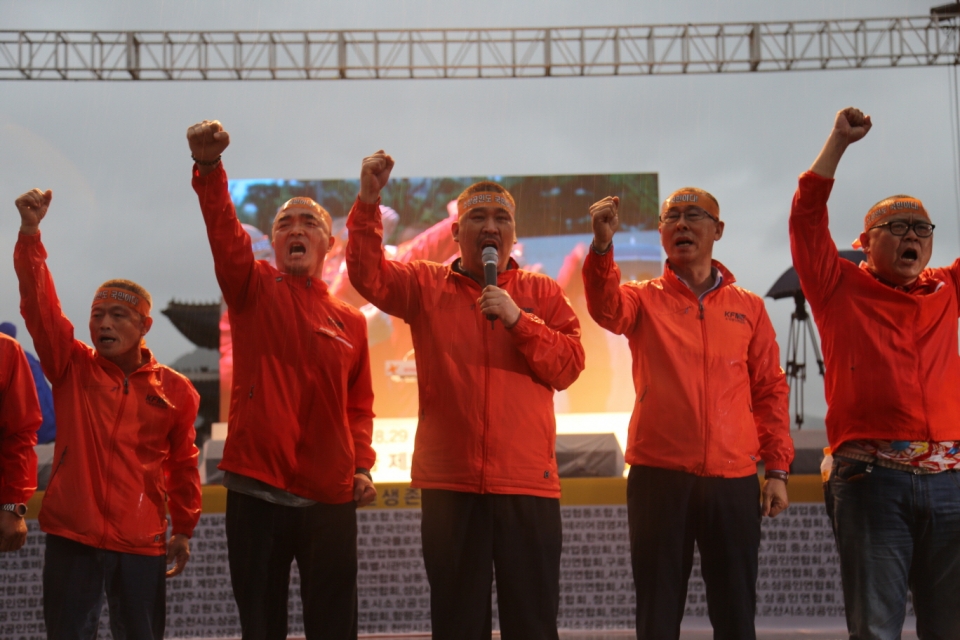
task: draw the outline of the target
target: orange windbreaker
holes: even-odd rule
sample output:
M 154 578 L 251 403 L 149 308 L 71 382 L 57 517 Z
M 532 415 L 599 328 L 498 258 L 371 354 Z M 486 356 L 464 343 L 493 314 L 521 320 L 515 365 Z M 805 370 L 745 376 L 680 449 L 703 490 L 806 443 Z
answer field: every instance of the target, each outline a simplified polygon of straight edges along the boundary
M 361 312 L 331 296 L 322 280 L 283 274 L 267 262 L 254 260 L 249 237 L 238 221 L 228 190 L 227 176 L 221 165 L 205 177 L 194 171 L 193 186 L 198 195 L 212 251 L 217 278 L 228 308 L 233 344 L 234 367 L 227 437 L 220 469 L 241 474 L 302 497 L 331 505 L 352 502 L 355 469 L 372 467 L 377 457 L 372 447 L 373 416 L 366 322 Z
M 835 452 L 844 441 L 862 439 L 934 441 L 960 441 L 960 359 L 958 355 L 958 316 L 960 312 L 960 259 L 947 268 L 925 269 L 918 278 L 921 285 L 909 294 L 877 281 L 863 263 L 859 266 L 841 258 L 828 230 L 827 203 L 834 181 L 808 171 L 801 176 L 790 215 L 790 237 L 795 269 L 819 330 L 826 369 L 825 390 L 828 409 L 825 421 L 829 442 Z
M 52 471 L 38 519 L 42 530 L 92 547 L 142 555 L 164 555 L 168 507 L 174 534 L 191 535 L 200 515 L 201 497 L 194 426 L 200 398 L 187 378 L 156 362 L 149 350 L 142 349 L 149 362 L 125 378 L 120 368 L 74 337 L 74 327 L 63 314 L 46 261 L 47 256 L 39 234 L 19 235 L 13 260 L 20 284 L 21 310 L 46 377 L 51 381 L 58 426 Z
M 29 364 L 19 343 L 8 335 L 0 334 L 0 504 L 24 503 L 35 493 L 37 482 L 37 458 L 33 448 L 37 441 L 37 431 L 43 421 L 34 381 Z
M 420 410 L 412 467 L 412 486 L 475 493 L 518 494 L 558 499 L 560 490 L 555 454 L 556 427 L 553 406 L 554 390 L 566 389 L 584 368 L 584 355 L 579 338 L 579 322 L 556 282 L 546 276 L 519 270 L 511 259 L 511 269 L 499 275 L 498 286 L 506 290 L 522 311 L 518 323 L 508 331 L 499 321 L 492 327 L 475 305 L 482 292 L 479 283 L 447 266 L 425 260 L 404 264 L 385 259 L 381 244 L 382 228 L 378 206 L 356 201 L 347 220 L 349 235 L 346 256 L 349 278 L 358 292 L 384 312 L 401 318 L 410 325 L 416 355 Z
M 620 285 L 621 275 L 611 250 L 601 256 L 590 249 L 583 265 L 583 276 L 589 312 L 596 322 L 613 333 L 627 336 L 633 357 L 633 373 L 636 399 L 629 426 L 626 458 L 627 463 L 676 470 L 700 476 L 733 478 L 755 474 L 757 462 L 762 458 L 768 469 L 788 470 L 795 454 L 789 433 L 788 388 L 780 362 L 774 331 L 761 298 L 735 285 L 733 275 L 717 261 L 712 262 L 723 276 L 721 285 L 698 300 L 667 264 L 660 278 Z

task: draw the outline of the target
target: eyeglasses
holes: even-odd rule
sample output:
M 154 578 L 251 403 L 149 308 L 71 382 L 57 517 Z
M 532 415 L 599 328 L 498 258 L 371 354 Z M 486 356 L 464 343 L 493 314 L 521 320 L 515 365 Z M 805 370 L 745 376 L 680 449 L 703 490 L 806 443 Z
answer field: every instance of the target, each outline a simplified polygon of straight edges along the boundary
M 920 221 L 909 223 L 902 221 L 891 221 L 876 225 L 870 229 L 886 227 L 892 235 L 900 237 L 904 236 L 912 229 L 917 237 L 924 238 L 932 236 L 935 225 L 928 222 Z
M 689 223 L 695 224 L 708 218 L 718 222 L 718 219 L 704 211 L 699 209 L 689 209 L 682 213 L 675 210 L 668 210 L 659 220 L 664 224 L 670 225 L 678 223 L 682 217 Z

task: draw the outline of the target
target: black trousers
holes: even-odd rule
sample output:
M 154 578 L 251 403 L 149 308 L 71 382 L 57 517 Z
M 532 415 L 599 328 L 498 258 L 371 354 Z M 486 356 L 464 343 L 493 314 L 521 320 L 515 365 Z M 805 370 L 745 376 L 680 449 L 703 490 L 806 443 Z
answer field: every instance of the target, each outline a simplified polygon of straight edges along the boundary
M 754 475 L 741 478 L 705 478 L 681 472 L 635 465 L 629 472 L 627 495 L 632 564 L 636 593 L 636 626 L 638 639 L 678 639 L 686 600 L 688 578 L 692 569 L 694 541 L 700 550 L 702 576 L 705 583 L 709 617 L 714 630 L 714 640 L 755 640 L 756 589 L 761 516 L 758 478 Z
M 92 640 L 96 638 L 105 593 L 108 601 L 112 636 L 115 640 L 162 640 L 165 626 L 165 556 L 150 556 L 110 551 L 92 547 L 55 535 L 47 534 L 43 573 L 43 597 L 44 619 L 48 640 Z
M 500 629 L 503 640 L 556 640 L 559 603 L 559 573 L 562 542 L 559 500 L 532 496 L 477 494 L 424 488 L 421 493 L 422 517 L 421 529 L 424 563 L 431 590 L 432 636 L 434 640 L 478 640 L 491 638 L 491 591 L 494 568 L 496 572 Z
M 298 564 L 305 633 L 307 640 L 357 639 L 357 531 L 355 502 L 338 505 L 319 504 L 301 508 L 282 506 L 240 493 L 227 490 L 226 527 L 230 573 L 244 640 L 284 640 L 287 636 L 288 595 L 291 564 L 295 558 Z

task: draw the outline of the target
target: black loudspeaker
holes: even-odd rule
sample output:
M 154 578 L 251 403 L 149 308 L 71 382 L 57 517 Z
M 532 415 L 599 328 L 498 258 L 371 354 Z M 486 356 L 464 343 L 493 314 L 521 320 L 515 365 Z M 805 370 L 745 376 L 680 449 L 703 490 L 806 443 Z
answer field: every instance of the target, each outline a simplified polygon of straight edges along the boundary
M 622 477 L 624 470 L 624 455 L 614 434 L 609 432 L 599 434 L 568 434 L 558 435 L 556 439 L 556 455 L 559 477 L 564 478 L 587 477 Z

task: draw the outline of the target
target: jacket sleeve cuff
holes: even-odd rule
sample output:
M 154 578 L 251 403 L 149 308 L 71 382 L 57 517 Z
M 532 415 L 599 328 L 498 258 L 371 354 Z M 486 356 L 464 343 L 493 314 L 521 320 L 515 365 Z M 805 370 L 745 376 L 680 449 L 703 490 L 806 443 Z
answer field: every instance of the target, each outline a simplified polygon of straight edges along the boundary
M 174 526 L 171 532 L 171 536 L 176 535 L 183 535 L 189 539 L 192 538 L 193 528 L 181 528 Z
M 791 463 L 791 461 L 782 459 L 769 460 L 771 461 L 764 460 L 765 469 L 770 470 L 778 470 L 785 471 L 789 472 Z
M 508 331 L 512 334 L 514 338 L 524 340 L 532 337 L 537 333 L 538 325 L 546 324 L 538 317 L 525 311 L 521 310 L 518 320 Z
M 380 221 L 380 206 L 381 200 L 379 199 L 374 203 L 366 203 L 361 201 L 358 194 L 354 206 L 354 210 L 360 214 L 366 220 Z
M 192 170 L 192 183 L 195 190 L 208 186 L 208 185 L 226 181 L 226 172 L 221 161 L 213 171 L 203 176 L 200 175 L 198 165 L 194 164 Z
M 29 489 L 19 489 L 12 487 L 4 487 L 3 491 L 0 495 L 0 504 L 7 504 L 26 503 L 33 495 L 35 491 L 33 488 Z
M 35 234 L 30 235 L 18 232 L 17 244 L 32 246 L 40 243 L 41 239 L 41 235 L 42 231 L 38 230 L 39 231 Z
M 815 173 L 811 171 L 807 171 L 800 175 L 798 189 L 804 200 L 808 200 L 805 204 L 805 209 L 809 210 L 812 208 L 818 209 L 822 206 L 826 205 L 835 182 L 834 178 L 827 178 Z

